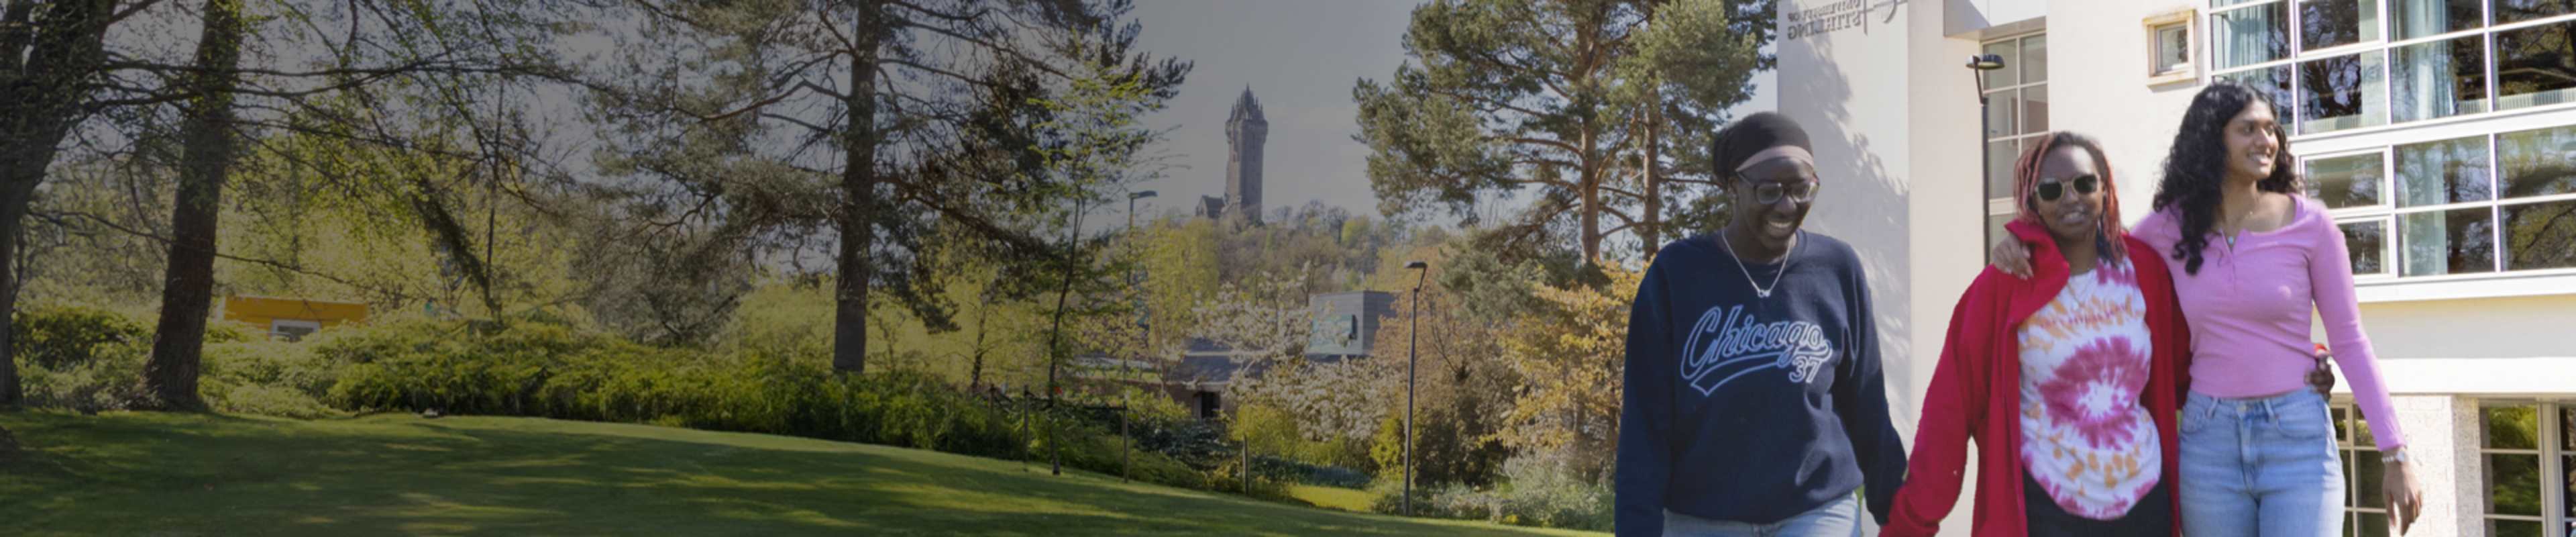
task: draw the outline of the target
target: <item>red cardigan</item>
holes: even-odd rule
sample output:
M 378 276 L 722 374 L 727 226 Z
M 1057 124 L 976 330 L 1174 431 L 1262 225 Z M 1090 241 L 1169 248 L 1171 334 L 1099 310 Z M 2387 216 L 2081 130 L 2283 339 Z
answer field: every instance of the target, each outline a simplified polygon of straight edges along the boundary
M 1931 536 L 1958 498 L 1968 440 L 1975 439 L 1979 462 L 1972 534 L 1980 536 L 2020 536 L 2026 534 L 2020 426 L 2020 373 L 2017 328 L 2054 299 L 2068 281 L 2070 268 L 2050 237 L 2036 224 L 2014 221 L 2007 228 L 2031 247 L 2032 279 L 2023 280 L 1987 267 L 1955 306 L 1943 351 L 1928 390 L 1909 463 L 1909 477 L 1898 493 L 1883 536 Z M 2161 484 L 2179 503 L 2177 421 L 2189 364 L 2189 335 L 2165 263 L 2153 248 L 2135 238 L 2122 237 L 2147 307 L 2152 347 L 2149 381 L 2142 396 L 2158 431 L 2162 452 Z

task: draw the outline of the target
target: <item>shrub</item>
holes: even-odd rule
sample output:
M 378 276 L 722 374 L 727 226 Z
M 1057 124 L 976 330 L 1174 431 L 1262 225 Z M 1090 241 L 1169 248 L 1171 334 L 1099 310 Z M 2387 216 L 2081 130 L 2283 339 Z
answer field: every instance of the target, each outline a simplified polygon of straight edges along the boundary
M 305 344 L 263 341 L 241 341 L 226 343 L 209 343 L 204 350 L 199 391 L 213 410 L 224 413 L 265 415 L 307 419 L 343 415 L 324 402 L 330 388 L 339 377 L 341 364 L 320 358 Z
M 1514 457 L 1504 464 L 1505 483 L 1484 489 L 1453 483 L 1426 486 L 1416 482 L 1415 509 L 1417 516 L 1487 521 L 1506 524 L 1594 530 L 1610 530 L 1615 519 L 1615 503 L 1608 486 L 1572 478 L 1563 461 L 1537 457 Z M 1401 499 L 1399 481 L 1383 479 L 1369 490 L 1377 496 L 1373 507 L 1380 512 L 1399 512 Z
M 927 374 L 902 370 L 851 376 L 832 372 L 822 356 L 797 357 L 776 353 L 731 354 L 648 347 L 541 323 L 521 323 L 475 338 L 454 323 L 412 322 L 353 330 L 314 342 L 314 354 L 343 368 L 325 399 L 336 408 L 354 411 L 439 409 L 445 413 L 507 415 L 656 424 L 703 429 L 788 435 L 900 446 L 998 458 L 1045 458 L 1060 442 L 1067 467 L 1119 475 L 1125 462 L 1114 419 L 1067 408 L 1053 410 L 985 400 L 956 389 Z M 1138 444 L 1132 455 L 1137 480 L 1204 489 L 1206 481 L 1188 465 Z M 1022 412 L 1028 414 L 1032 430 L 1021 432 Z M 1058 427 L 1051 440 L 1046 433 L 1048 423 Z
M 89 363 L 139 343 L 147 355 L 152 335 L 151 326 L 144 321 L 101 308 L 73 305 L 53 305 L 23 308 L 14 314 L 15 348 L 18 358 L 37 368 L 62 369 Z

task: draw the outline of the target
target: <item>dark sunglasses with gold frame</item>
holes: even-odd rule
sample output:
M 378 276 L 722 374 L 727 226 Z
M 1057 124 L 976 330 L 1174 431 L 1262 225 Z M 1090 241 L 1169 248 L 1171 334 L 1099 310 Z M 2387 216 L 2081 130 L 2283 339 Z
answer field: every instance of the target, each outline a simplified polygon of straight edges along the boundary
M 2036 198 L 2040 201 L 2053 202 L 2064 196 L 2067 187 L 2071 184 L 2076 195 L 2089 195 L 2098 191 L 2100 183 L 2098 176 L 2091 174 L 2085 174 L 2069 179 L 2057 181 L 2042 181 L 2036 185 Z

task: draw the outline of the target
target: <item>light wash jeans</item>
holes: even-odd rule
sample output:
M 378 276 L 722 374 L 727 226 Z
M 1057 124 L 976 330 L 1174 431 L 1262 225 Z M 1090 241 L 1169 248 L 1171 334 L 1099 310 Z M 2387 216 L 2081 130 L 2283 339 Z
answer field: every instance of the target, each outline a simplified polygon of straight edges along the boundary
M 1786 537 L 1861 536 L 1861 502 L 1850 494 L 1839 499 L 1786 520 L 1770 524 L 1756 524 L 1698 518 L 1665 510 L 1664 535 L 1670 537 Z
M 2187 537 L 2328 537 L 2341 535 L 2345 486 L 2326 400 L 2316 393 L 2303 389 L 2291 393 L 2263 398 L 2231 399 L 2191 393 L 2184 407 L 2181 423 L 2180 498 L 2183 529 Z

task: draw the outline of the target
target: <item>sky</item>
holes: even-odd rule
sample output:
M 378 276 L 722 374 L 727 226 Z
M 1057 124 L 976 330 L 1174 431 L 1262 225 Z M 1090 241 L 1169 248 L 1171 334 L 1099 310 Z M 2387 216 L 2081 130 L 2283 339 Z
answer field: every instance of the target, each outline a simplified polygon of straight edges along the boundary
M 1169 213 L 1188 214 L 1200 196 L 1223 196 L 1228 149 L 1223 126 L 1238 95 L 1249 86 L 1263 107 L 1269 125 L 1263 182 L 1265 211 L 1318 201 L 1363 215 L 1378 214 L 1365 172 L 1366 146 L 1355 140 L 1357 107 L 1350 92 L 1360 78 L 1384 81 L 1407 59 L 1401 41 L 1412 9 L 1423 2 L 1403 0 L 1139 0 L 1133 13 L 1143 27 L 1138 46 L 1151 53 L 1195 62 L 1178 95 L 1160 112 L 1147 118 L 1148 125 L 1172 129 L 1159 150 L 1169 155 L 1167 176 L 1136 187 L 1159 192 L 1159 197 L 1140 202 L 1139 212 L 1146 216 Z M 1772 108 L 1772 73 L 1756 74 L 1756 93 L 1737 114 Z M 1453 220 L 1442 216 L 1428 221 L 1444 223 Z

